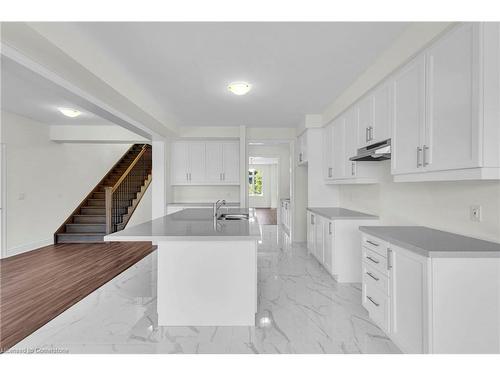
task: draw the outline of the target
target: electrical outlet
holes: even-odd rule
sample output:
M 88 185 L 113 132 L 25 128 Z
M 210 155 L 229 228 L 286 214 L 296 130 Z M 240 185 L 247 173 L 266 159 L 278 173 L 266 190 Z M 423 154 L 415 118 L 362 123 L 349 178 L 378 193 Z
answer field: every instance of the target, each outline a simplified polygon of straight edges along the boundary
M 481 206 L 470 206 L 470 217 L 471 221 L 481 222 Z

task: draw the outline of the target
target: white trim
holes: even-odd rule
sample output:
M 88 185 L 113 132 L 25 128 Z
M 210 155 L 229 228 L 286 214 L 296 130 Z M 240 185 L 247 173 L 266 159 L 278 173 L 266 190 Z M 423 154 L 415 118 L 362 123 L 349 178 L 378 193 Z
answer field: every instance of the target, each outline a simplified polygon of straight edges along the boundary
M 6 227 L 6 189 L 6 161 L 5 144 L 1 142 L 0 147 L 0 164 L 1 162 L 0 169 L 1 174 L 0 179 L 0 205 L 1 209 L 0 216 L 1 214 L 0 223 L 0 259 L 7 257 L 7 247 L 6 236 L 7 232 Z
M 8 249 L 7 249 L 6 253 L 6 257 L 9 257 L 37 249 L 45 246 L 52 245 L 54 244 L 54 240 L 52 236 L 51 238 L 46 239 L 29 243 L 21 245 Z
M 76 96 L 75 102 L 83 106 L 86 103 L 96 107 L 95 113 L 100 116 L 123 127 L 124 128 L 146 138 L 152 138 L 161 135 L 152 130 L 121 112 L 113 108 L 97 98 L 83 90 L 26 56 L 21 52 L 4 43 L 0 43 L 0 50 L 2 55 L 14 61 L 25 68 L 30 70 L 54 84 L 66 90 L 70 93 Z M 172 132 L 172 130 L 165 127 L 165 130 Z M 114 118 L 110 119 L 110 114 Z

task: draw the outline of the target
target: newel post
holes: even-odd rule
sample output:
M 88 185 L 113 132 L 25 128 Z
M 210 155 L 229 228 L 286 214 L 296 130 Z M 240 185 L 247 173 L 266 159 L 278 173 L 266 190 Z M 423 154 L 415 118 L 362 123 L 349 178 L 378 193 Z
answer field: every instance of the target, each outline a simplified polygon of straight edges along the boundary
M 106 229 L 106 234 L 110 234 L 112 231 L 112 193 L 113 195 L 112 187 L 105 187 L 105 207 Z

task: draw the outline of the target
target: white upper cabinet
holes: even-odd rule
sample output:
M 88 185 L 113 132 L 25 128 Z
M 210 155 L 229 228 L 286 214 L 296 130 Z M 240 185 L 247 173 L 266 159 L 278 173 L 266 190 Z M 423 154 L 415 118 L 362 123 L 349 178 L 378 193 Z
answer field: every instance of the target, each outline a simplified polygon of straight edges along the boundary
M 171 176 L 172 184 L 184 184 L 189 183 L 189 165 L 188 146 L 188 142 L 174 142 L 172 145 L 171 172 Z
M 478 142 L 479 122 L 478 99 L 479 77 L 478 24 L 472 24 L 468 23 L 460 26 L 450 32 L 428 49 L 426 53 L 427 70 L 427 113 L 423 157 L 423 166 L 428 170 L 443 170 L 479 167 Z
M 403 68 L 393 79 L 393 125 L 391 162 L 393 174 L 408 173 L 419 172 L 422 166 L 423 148 L 422 143 L 425 120 L 425 61 L 424 57 L 417 57 Z
M 223 145 L 219 142 L 206 142 L 206 182 L 217 183 L 222 183 L 223 159 Z
M 355 111 L 357 112 L 358 126 L 358 148 L 362 148 L 371 143 L 372 139 L 374 123 L 374 97 L 372 93 L 370 93 L 363 98 L 355 105 Z
M 205 182 L 206 175 L 205 160 L 205 154 L 206 152 L 205 147 L 205 143 L 199 142 L 190 142 L 188 145 L 189 167 L 189 182 L 196 184 Z
M 333 124 L 329 124 L 324 128 L 323 133 L 323 174 L 325 180 L 329 180 L 333 179 Z
M 296 144 L 297 146 L 297 164 L 300 165 L 306 164 L 308 160 L 307 155 L 307 130 L 298 136 Z
M 389 82 L 385 82 L 375 89 L 373 96 L 373 128 L 371 131 L 371 139 L 370 143 L 375 143 L 386 140 L 391 138 L 391 126 L 392 122 L 391 109 L 391 86 Z
M 171 179 L 173 185 L 217 185 L 228 184 L 235 185 L 239 184 L 239 142 L 201 141 L 181 141 L 172 143 L 172 154 Z
M 500 27 L 498 23 L 465 23 L 454 27 L 442 36 L 399 72 L 393 80 L 393 107 L 392 170 L 395 182 L 424 181 L 500 179 L 500 140 L 498 124 L 500 120 Z
M 357 151 L 358 129 L 358 124 L 356 120 L 355 111 L 351 109 L 347 111 L 344 118 L 345 120 L 345 138 L 344 145 L 345 143 L 344 160 L 344 177 L 349 178 L 356 178 L 356 162 L 350 160 L 350 158 L 356 155 Z
M 223 166 L 222 175 L 223 183 L 228 184 L 239 184 L 240 174 L 240 167 L 239 142 L 226 142 L 222 144 L 223 154 Z
M 342 116 L 338 119 L 334 121 L 332 130 L 333 136 L 333 149 L 332 153 L 333 157 L 333 179 L 342 179 L 346 177 L 345 148 L 345 117 Z

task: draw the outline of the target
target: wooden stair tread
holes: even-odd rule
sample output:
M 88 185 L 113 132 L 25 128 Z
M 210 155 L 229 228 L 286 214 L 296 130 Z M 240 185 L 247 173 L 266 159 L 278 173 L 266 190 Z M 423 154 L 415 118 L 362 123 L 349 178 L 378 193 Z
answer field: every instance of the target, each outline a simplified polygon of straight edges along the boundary
M 129 168 L 131 164 L 144 149 L 144 144 L 134 144 L 129 149 L 107 174 L 103 178 L 99 184 L 93 189 L 80 205 L 58 230 L 55 234 L 55 242 L 68 243 L 102 242 L 106 231 L 106 218 L 105 195 L 106 187 L 110 187 L 114 185 Z M 117 205 L 118 219 L 117 227 L 121 229 L 125 226 L 143 195 L 151 180 L 151 146 L 147 146 L 146 151 L 143 155 L 148 158 L 146 167 L 149 169 L 149 174 L 147 169 L 145 178 L 135 175 L 130 175 L 129 180 L 128 193 L 122 193 Z

